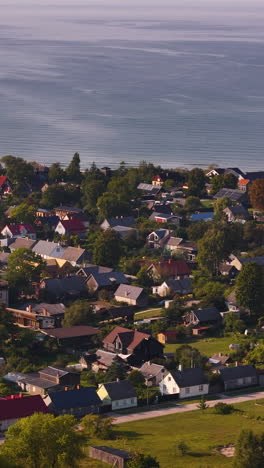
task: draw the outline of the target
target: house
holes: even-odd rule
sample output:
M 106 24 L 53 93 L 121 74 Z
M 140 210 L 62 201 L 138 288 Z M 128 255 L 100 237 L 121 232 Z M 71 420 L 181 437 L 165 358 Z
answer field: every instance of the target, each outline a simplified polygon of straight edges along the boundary
M 198 251 L 198 247 L 194 242 L 190 241 L 183 241 L 183 239 L 182 239 L 177 243 L 176 241 L 175 244 L 176 244 L 173 248 L 173 243 L 168 242 L 168 244 L 166 244 L 165 248 L 171 251 L 176 252 L 182 255 L 190 262 L 195 262 Z M 179 238 L 174 238 L 175 240 Z M 168 245 L 169 243 L 169 247 L 168 249 Z
M 58 223 L 60 218 L 58 216 L 52 215 L 51 216 L 41 217 L 37 217 L 35 220 L 34 224 L 40 228 L 45 232 L 54 232 L 56 227 Z
M 245 173 L 238 168 L 213 168 L 213 169 L 209 171 L 206 175 L 206 177 L 211 178 L 215 176 L 230 174 L 230 173 L 234 175 L 240 180 L 244 179 L 246 175 L 245 174 Z
M 230 356 L 222 354 L 223 353 L 215 353 L 210 359 L 209 357 L 209 362 L 212 366 L 213 373 L 214 372 L 215 372 L 219 370 L 219 369 L 227 366 L 232 363 L 232 358 L 231 360 Z
M 146 242 L 148 246 L 149 247 L 155 249 L 159 248 L 163 249 L 166 243 L 170 238 L 171 235 L 173 231 L 172 230 L 164 229 L 159 229 L 150 233 L 147 237 Z
M 108 229 L 112 229 L 118 226 L 128 227 L 132 227 L 135 223 L 135 221 L 134 217 L 130 216 L 125 217 L 121 216 L 119 217 L 118 217 L 106 219 L 102 222 L 100 226 L 103 231 L 105 231 Z
M 181 370 L 181 366 L 179 370 L 173 370 L 168 373 L 159 384 L 160 390 L 163 395 L 176 395 L 180 398 L 187 398 L 205 395 L 209 394 L 209 382 L 202 369 L 198 368 L 185 369 Z
M 56 415 L 60 415 L 67 414 L 73 415 L 79 419 L 87 414 L 98 414 L 100 411 L 101 401 L 97 394 L 95 387 L 81 387 L 79 385 L 74 389 L 70 390 L 65 388 L 63 391 L 49 392 L 44 398 L 44 402 L 50 411 Z
M 5 197 L 13 192 L 13 186 L 10 181 L 7 177 L 8 176 L 1 175 L 0 178 L 0 198 L 1 198 Z
M 67 327 L 61 328 L 55 328 L 51 330 L 41 330 L 41 333 L 47 336 L 56 340 L 58 344 L 66 347 L 73 348 L 83 348 L 91 346 L 93 338 L 97 336 L 100 329 L 89 326 L 84 326 L 80 325 L 80 326 Z
M 80 213 L 70 214 L 65 215 L 63 219 L 63 221 L 67 221 L 70 220 L 74 221 L 75 220 L 82 223 L 86 229 L 87 228 L 88 228 L 90 224 L 89 218 L 85 213 L 81 212 Z
M 222 198 L 225 197 L 229 198 L 232 202 L 238 203 L 243 201 L 246 197 L 246 195 L 243 191 L 236 189 L 222 188 L 215 194 L 213 198 L 216 199 Z
M 235 268 L 236 267 L 227 263 L 221 263 L 219 266 L 219 271 L 223 276 L 227 276 L 231 279 L 235 278 L 237 276 L 238 272 L 239 271 Z
M 121 302 L 126 303 L 130 305 L 142 307 L 147 305 L 148 301 L 148 297 L 143 288 L 126 284 L 120 284 L 118 288 L 114 293 L 114 297 L 117 302 Z
M 103 446 L 89 446 L 89 457 L 99 461 L 117 468 L 125 468 L 127 465 L 127 461 L 133 456 L 129 452 L 111 447 Z
M 237 300 L 235 290 L 234 290 L 227 296 L 226 301 L 225 301 L 229 312 L 232 312 L 237 314 L 240 315 L 240 313 L 241 309 Z
M 234 367 L 226 367 L 219 370 L 221 376 L 224 384 L 225 391 L 246 387 L 258 385 L 258 377 L 256 369 L 251 365 L 239 365 Z
M 50 210 L 42 208 L 39 208 L 37 209 L 35 214 L 38 219 L 38 217 L 43 218 L 44 216 L 44 218 L 48 217 L 53 216 L 53 212 Z
M 11 224 L 8 224 L 2 229 L 1 233 L 3 237 L 8 238 L 12 238 L 27 237 L 33 240 L 36 240 L 36 232 L 34 228 L 31 224 L 26 224 L 9 223 Z
M 78 214 L 83 212 L 83 210 L 81 209 L 69 206 L 65 206 L 61 205 L 61 206 L 54 208 L 54 210 L 53 210 L 56 216 L 57 216 L 61 219 L 64 219 L 66 215 L 78 215 Z
M 30 305 L 25 309 L 19 309 L 8 307 L 7 309 L 12 315 L 16 324 L 24 328 L 29 328 L 34 330 L 43 329 L 53 328 L 55 325 L 55 319 L 52 317 L 43 315 L 32 310 L 32 306 Z
M 4 307 L 8 307 L 9 303 L 9 286 L 8 281 L 1 279 L 1 276 L 0 278 L 0 304 L 6 306 Z
M 245 176 L 248 179 L 252 182 L 256 180 L 256 179 L 260 179 L 264 178 L 264 171 L 257 171 L 253 172 L 247 172 Z
M 54 258 L 62 258 L 62 256 L 65 250 L 65 248 L 58 243 L 54 242 L 44 241 L 46 240 L 40 240 L 32 247 L 32 251 L 41 256 L 41 257 L 45 259 Z
M 65 308 L 64 304 L 60 303 L 53 303 L 51 304 L 43 302 L 42 303 L 36 304 L 28 304 L 23 307 L 23 311 L 35 313 L 36 314 L 36 318 L 39 316 L 44 317 L 49 317 L 53 319 L 54 325 L 56 327 L 60 327 L 62 323 L 63 317 L 64 319 Z M 48 327 L 44 327 L 44 326 L 41 328 L 50 328 Z
M 73 387 L 80 384 L 80 374 L 78 373 L 70 372 L 65 369 L 62 369 L 55 367 L 48 366 L 35 374 L 24 374 L 24 379 L 20 381 L 19 385 L 26 391 L 31 394 L 39 394 L 43 396 L 51 389 L 57 391 L 61 390 L 66 387 Z
M 60 235 L 64 235 L 71 236 L 76 235 L 80 237 L 84 236 L 86 232 L 86 229 L 82 221 L 81 221 L 77 219 L 73 219 L 67 220 L 64 219 L 59 221 L 54 231 Z
M 27 417 L 31 416 L 35 413 L 41 413 L 46 414 L 50 412 L 47 408 L 40 395 L 28 396 L 22 396 L 22 394 L 17 395 L 13 395 L 0 399 L 0 432 L 6 431 L 10 426 L 14 424 L 21 419 Z
M 89 276 L 86 282 L 86 285 L 90 293 L 95 293 L 102 289 L 115 290 L 118 285 L 123 284 L 128 284 L 128 280 L 123 272 L 117 271 L 109 271 L 111 272 L 99 273 L 94 273 Z
M 170 279 L 165 281 L 159 286 L 153 286 L 152 289 L 152 293 L 161 297 L 166 297 L 170 296 L 172 297 L 176 295 L 187 295 L 192 294 L 192 282 L 191 278 L 185 278 L 177 280 L 172 280 Z
M 163 213 L 155 211 L 150 215 L 149 220 L 154 221 L 160 223 L 171 223 L 176 225 L 179 226 L 181 218 L 177 216 L 176 216 L 172 213 Z
M 207 307 L 209 308 L 200 309 L 193 311 L 192 311 L 183 317 L 184 319 L 185 325 L 189 326 L 193 326 L 197 327 L 202 326 L 216 326 L 220 324 L 222 319 L 222 318 L 218 310 L 214 307 Z
M 112 230 L 113 230 L 119 234 L 121 238 L 126 238 L 127 235 L 131 233 L 136 237 L 134 238 L 138 238 L 138 230 L 135 229 L 131 227 L 123 226 L 121 225 L 120 227 L 119 225 L 112 228 Z
M 164 181 L 160 175 L 156 175 L 152 180 L 152 185 L 155 186 L 161 187 L 163 185 Z
M 149 266 L 147 270 L 148 274 L 152 277 L 154 281 L 158 281 L 161 279 L 181 279 L 190 276 L 191 272 L 190 268 L 185 261 L 181 260 L 171 260 L 166 261 L 162 261 L 157 263 L 153 263 Z
M 226 207 L 223 211 L 227 217 L 227 220 L 230 222 L 240 222 L 244 223 L 245 222 L 250 218 L 249 214 L 247 210 L 243 205 L 239 204 L 234 206 Z
M 97 393 L 101 401 L 103 406 L 110 406 L 112 410 L 118 410 L 137 406 L 137 394 L 134 388 L 131 383 L 127 380 L 119 381 L 99 384 L 98 388 Z
M 158 186 L 150 184 L 145 183 L 141 183 L 137 186 L 137 190 L 141 191 L 142 192 L 147 195 L 154 196 L 158 195 L 161 189 L 161 186 Z
M 238 180 L 238 189 L 245 193 L 248 193 L 248 191 L 251 181 L 250 179 L 242 179 Z
M 245 257 L 237 258 L 236 256 L 232 256 L 231 261 L 231 265 L 235 266 L 235 268 L 239 271 L 241 271 L 244 264 L 249 263 L 255 263 L 260 266 L 264 267 L 264 255 L 260 256 L 250 257 Z
M 82 277 L 75 275 L 71 275 L 61 278 L 47 278 L 41 281 L 40 286 L 40 296 L 44 298 L 53 302 L 61 301 L 66 298 L 76 298 L 85 297 L 87 294 L 87 288 L 84 280 Z
M 158 333 L 157 336 L 158 341 L 163 344 L 169 344 L 176 343 L 178 332 L 175 330 L 169 330 L 167 331 Z
M 113 268 L 111 268 L 103 266 L 91 264 L 86 264 L 85 267 L 80 268 L 77 272 L 76 274 L 79 276 L 81 276 L 84 278 L 88 278 L 90 275 L 95 274 L 109 273 L 113 271 Z
M 86 250 L 79 247 L 72 247 L 70 246 L 66 248 L 65 249 L 62 254 L 61 259 L 68 261 L 72 266 L 77 267 L 75 266 L 80 267 L 84 264 L 85 264 L 91 260 L 91 256 L 89 252 L 86 251 Z
M 164 247 L 165 247 L 165 249 L 171 252 L 172 252 L 177 249 L 178 245 L 180 245 L 183 240 L 182 238 L 171 236 L 167 241 Z
M 12 242 L 9 246 L 11 253 L 19 248 L 21 248 L 32 249 L 36 243 L 36 241 L 25 237 L 26 238 L 13 238 L 13 240 Z
M 94 356 L 94 360 L 91 365 L 92 370 L 97 373 L 97 372 L 101 371 L 106 372 L 111 365 L 115 362 L 122 363 L 124 364 L 124 361 L 115 353 L 114 353 L 100 349 L 98 349 L 95 354 Z
M 158 364 L 152 363 L 149 361 L 143 364 L 138 370 L 141 372 L 145 379 L 145 382 L 147 386 L 153 386 L 159 385 L 159 384 L 164 377 L 167 371 L 166 370 L 164 366 Z
M 118 354 L 130 364 L 135 365 L 141 364 L 154 358 L 163 356 L 163 345 L 150 335 L 149 334 L 117 326 L 103 339 L 103 346 L 105 350 Z

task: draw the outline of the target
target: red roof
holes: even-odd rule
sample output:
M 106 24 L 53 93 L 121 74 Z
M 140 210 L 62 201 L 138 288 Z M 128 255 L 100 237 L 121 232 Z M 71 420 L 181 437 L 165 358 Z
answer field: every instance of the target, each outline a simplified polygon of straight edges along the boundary
M 60 223 L 62 224 L 66 231 L 79 233 L 81 232 L 85 232 L 86 230 L 86 229 L 82 221 L 78 219 L 72 219 L 68 220 L 61 220 Z
M 246 185 L 251 181 L 248 179 L 242 179 L 238 181 L 238 184 L 241 185 Z
M 177 336 L 179 332 L 176 330 L 172 331 L 166 331 L 161 333 L 165 336 L 169 336 L 167 337 L 172 336 Z
M 49 411 L 46 405 L 43 401 L 40 395 L 26 396 L 27 397 L 13 395 L 15 396 L 0 399 L 0 421 L 8 420 L 13 419 L 18 419 L 30 416 L 37 412 L 44 413 L 44 414 L 49 413 Z
M 2 175 L 1 177 L 0 175 L 0 186 L 1 188 L 3 184 L 8 180 L 7 177 Z
M 189 267 L 185 261 L 181 260 L 170 260 L 166 261 L 163 261 L 158 263 L 154 263 L 149 267 L 155 267 L 158 272 L 161 276 L 177 276 L 190 275 L 191 271 Z
M 126 347 L 131 350 L 135 349 L 143 340 L 151 338 L 150 337 L 150 335 L 145 333 L 140 332 L 135 330 L 128 329 L 121 327 L 116 327 L 104 338 L 103 342 L 106 344 L 113 344 L 118 335 L 119 336 L 121 340 L 124 338 L 126 342 Z
M 156 175 L 153 179 L 153 181 L 162 182 L 163 180 L 160 175 Z
M 8 228 L 13 235 L 20 235 L 23 229 L 24 229 L 28 232 L 26 233 L 29 234 L 35 233 L 35 230 L 32 224 L 17 224 L 13 223 L 11 224 L 7 224 L 6 227 L 8 227 Z

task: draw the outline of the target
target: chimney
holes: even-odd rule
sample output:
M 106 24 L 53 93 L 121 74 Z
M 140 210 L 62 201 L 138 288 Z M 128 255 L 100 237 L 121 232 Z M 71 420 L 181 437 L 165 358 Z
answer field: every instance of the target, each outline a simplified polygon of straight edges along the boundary
M 67 387 L 68 386 L 64 387 L 64 391 L 68 391 L 70 389 Z
M 81 388 L 82 387 L 78 384 L 76 387 L 77 390 L 80 390 Z
M 183 369 L 183 368 L 182 364 L 179 364 L 178 369 L 180 371 L 184 370 Z
M 116 382 L 119 382 L 121 380 L 118 378 L 116 378 Z

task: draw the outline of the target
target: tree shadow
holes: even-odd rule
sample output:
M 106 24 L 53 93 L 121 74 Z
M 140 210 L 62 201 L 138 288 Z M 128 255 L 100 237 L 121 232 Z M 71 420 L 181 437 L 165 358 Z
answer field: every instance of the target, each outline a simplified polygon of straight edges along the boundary
M 197 458 L 202 458 L 206 456 L 206 457 L 211 456 L 212 456 L 212 453 L 208 453 L 202 452 L 204 453 L 198 452 L 191 452 L 193 451 L 189 452 L 188 450 L 188 456 L 194 457 Z
M 133 431 L 119 431 L 121 432 L 117 432 L 116 437 L 117 439 L 120 438 L 135 439 L 139 439 L 144 437 L 151 434 L 139 434 Z

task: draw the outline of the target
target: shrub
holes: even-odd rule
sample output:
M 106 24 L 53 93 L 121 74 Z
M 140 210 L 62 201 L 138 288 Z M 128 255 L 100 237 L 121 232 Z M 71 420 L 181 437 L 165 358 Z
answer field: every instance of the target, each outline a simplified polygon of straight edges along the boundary
M 234 407 L 231 405 L 224 403 L 220 402 L 216 404 L 214 408 L 216 414 L 221 414 L 223 415 L 232 413 L 234 411 Z

